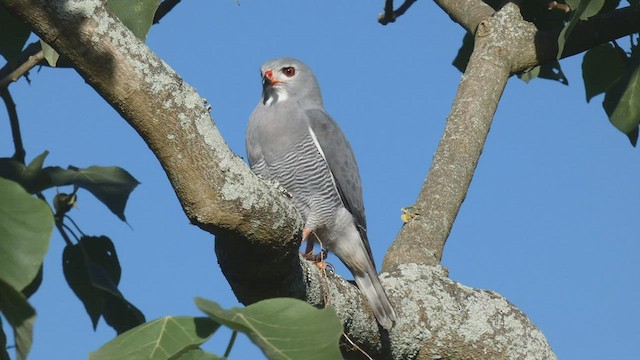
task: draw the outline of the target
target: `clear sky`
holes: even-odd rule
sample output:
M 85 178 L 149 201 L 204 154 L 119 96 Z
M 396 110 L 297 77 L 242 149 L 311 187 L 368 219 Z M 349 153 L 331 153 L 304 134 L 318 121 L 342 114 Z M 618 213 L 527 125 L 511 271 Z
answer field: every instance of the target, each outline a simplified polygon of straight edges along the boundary
M 602 95 L 587 105 L 581 77 L 581 56 L 561 61 L 571 86 L 538 79 L 527 85 L 515 78 L 509 81 L 468 194 L 446 246 L 443 261 L 452 279 L 473 287 L 494 290 L 519 307 L 542 330 L 560 359 L 635 359 L 640 338 L 640 249 L 637 214 L 632 211 L 640 199 L 638 150 L 630 146 L 625 136 L 610 125 L 601 106 Z M 293 1 L 182 1 L 148 36 L 148 45 L 213 105 L 213 119 L 234 152 L 244 157 L 244 133 L 247 120 L 260 95 L 259 65 L 271 57 L 294 56 L 309 64 L 319 80 L 327 110 L 341 125 L 353 147 L 360 166 L 371 242 L 378 265 L 401 225 L 399 208 L 413 204 L 429 167 L 461 75 L 451 64 L 461 42 L 463 30 L 430 1 L 419 1 L 395 23 L 383 27 L 375 21 L 384 1 Z M 45 164 L 64 166 L 116 165 L 124 167 L 141 182 L 130 198 L 125 214 L 130 225 L 121 222 L 88 193 L 80 190 L 78 208 L 70 213 L 86 234 L 106 235 L 114 239 L 123 271 L 120 289 L 150 320 L 166 315 L 199 315 L 192 298 L 202 295 L 227 307 L 239 305 L 217 265 L 212 236 L 189 224 L 157 160 L 131 127 L 71 69 L 32 71 L 30 85 L 23 79 L 10 87 L 19 111 L 28 161 L 45 150 L 51 151 Z M 31 300 L 38 313 L 31 359 L 83 359 L 115 335 L 102 320 L 95 333 L 82 305 L 66 284 L 60 267 L 64 240 L 55 232 L 45 262 L 44 284 Z M 242 337 L 233 349 L 230 359 L 261 359 L 262 354 Z M 13 147 L 4 109 L 0 114 L 0 156 L 11 156 Z M 230 332 L 221 330 L 204 348 L 222 355 Z

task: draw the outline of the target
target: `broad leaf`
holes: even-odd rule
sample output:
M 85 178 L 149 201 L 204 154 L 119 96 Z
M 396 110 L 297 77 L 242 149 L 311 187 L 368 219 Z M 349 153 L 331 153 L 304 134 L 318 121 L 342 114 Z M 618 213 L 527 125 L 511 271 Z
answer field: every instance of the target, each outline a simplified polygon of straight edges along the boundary
M 103 315 L 105 322 L 115 330 L 117 334 L 121 334 L 133 328 L 142 324 L 146 321 L 143 313 L 121 295 L 116 295 L 105 292 L 104 295 L 104 300 Z
M 45 202 L 32 196 L 14 181 L 0 178 L 0 278 L 15 289 L 22 290 L 32 282 L 38 273 L 49 246 L 49 241 L 52 233 L 54 221 L 52 212 Z
M 124 211 L 129 195 L 139 183 L 138 181 L 125 170 L 119 167 L 107 167 L 93 166 L 82 169 L 70 166 L 68 170 L 57 168 L 46 168 L 51 178 L 52 184 L 56 186 L 71 185 L 77 186 L 90 192 L 103 203 L 119 218 L 123 221 L 126 221 Z
M 30 284 L 29 284 L 24 288 L 22 290 L 23 295 L 28 298 L 30 298 L 39 288 L 42 283 L 43 279 L 43 265 L 41 264 L 39 269 L 35 277 Z
M 36 157 L 26 166 L 20 162 L 10 158 L 0 158 L 0 176 L 17 182 L 30 193 L 33 194 L 41 191 L 52 186 L 50 178 L 48 174 L 42 168 L 44 161 L 49 151 L 45 151 Z
M 55 49 L 54 49 L 48 44 L 42 40 L 40 40 L 41 46 L 43 51 L 44 57 L 49 65 L 52 67 L 56 67 L 58 61 L 60 57 L 60 56 Z
M 33 335 L 33 327 L 36 315 L 34 310 L 28 302 L 26 298 L 21 292 L 0 279 L 0 311 L 4 316 L 13 328 L 14 334 L 17 357 L 18 360 L 25 360 L 31 348 Z
M 609 43 L 606 43 L 591 49 L 587 51 L 583 58 L 582 69 L 585 88 L 587 101 L 588 102 L 595 96 L 603 93 L 617 81 L 624 72 L 625 68 L 626 55 L 621 51 Z
M 165 317 L 143 324 L 120 335 L 89 355 L 89 360 L 106 360 L 149 359 L 155 360 L 174 359 L 181 354 L 196 348 L 205 341 L 221 326 L 209 318 L 178 316 L 176 317 Z
M 124 210 L 129 196 L 139 182 L 125 170 L 119 167 L 112 166 L 108 167 L 92 166 L 83 169 L 71 166 L 67 169 L 56 167 L 41 167 L 49 151 L 45 151 L 37 157 L 27 166 L 9 158 L 0 158 L 0 176 L 19 182 L 29 193 L 36 193 L 52 187 L 71 185 L 87 190 L 107 206 L 121 221 L 126 221 Z
M 0 6 L 0 54 L 10 63 L 16 61 L 30 35 L 31 31 L 22 21 L 16 18 L 5 9 L 4 7 Z
M 226 360 L 226 358 L 218 356 L 214 354 L 206 352 L 200 349 L 192 349 L 179 356 L 176 360 Z
M 640 64 L 636 59 L 628 64 L 627 68 L 619 80 L 606 91 L 603 106 L 612 124 L 618 129 L 627 135 L 633 146 L 636 146 L 638 135 L 638 126 L 640 122 Z
M 525 73 L 517 75 L 519 78 L 527 83 L 535 78 L 542 78 L 557 81 L 565 85 L 568 85 L 568 80 L 564 74 L 558 61 L 549 62 L 538 66 Z
M 566 42 L 575 26 L 579 21 L 587 19 L 597 14 L 602 8 L 606 0 L 567 0 L 566 2 L 572 10 L 572 17 L 560 33 L 558 41 L 558 52 L 557 57 L 560 58 L 564 50 Z
M 342 333 L 342 324 L 332 308 L 318 309 L 300 300 L 287 298 L 280 298 L 264 300 L 243 308 L 222 309 L 217 303 L 200 298 L 196 298 L 196 305 L 204 312 L 216 321 L 248 335 L 251 340 L 258 345 L 269 359 L 341 359 L 338 343 Z
M 95 331 L 99 320 L 102 313 L 103 301 L 102 291 L 94 288 L 91 282 L 86 263 L 85 257 L 80 246 L 77 244 L 75 245 L 67 245 L 64 250 L 62 259 L 63 263 L 63 271 L 68 284 L 78 298 L 83 304 L 92 322 Z
M 104 236 L 98 237 L 83 236 L 77 244 L 66 246 L 63 253 L 63 271 L 67 282 L 78 298 L 82 301 L 95 329 L 99 320 L 100 316 L 104 316 L 106 322 L 120 334 L 144 322 L 144 315 L 134 306 L 126 300 L 118 288 L 121 274 L 121 270 L 115 249 L 110 239 Z
M 133 32 L 135 36 L 144 42 L 149 30 L 152 25 L 155 13 L 160 3 L 160 0 L 107 0 L 107 6 L 120 20 L 123 24 Z

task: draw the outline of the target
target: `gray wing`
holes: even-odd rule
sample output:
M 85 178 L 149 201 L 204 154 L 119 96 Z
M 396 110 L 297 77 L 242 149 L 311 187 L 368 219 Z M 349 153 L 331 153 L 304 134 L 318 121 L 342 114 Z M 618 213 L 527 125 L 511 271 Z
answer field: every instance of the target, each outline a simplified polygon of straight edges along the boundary
M 345 207 L 354 217 L 355 224 L 365 244 L 368 253 L 373 263 L 373 258 L 366 232 L 366 221 L 362 193 L 361 181 L 356 161 L 351 147 L 343 133 L 334 120 L 324 111 L 320 109 L 312 109 L 306 111 L 310 127 L 314 133 L 321 148 L 335 181 L 336 186 Z
M 264 158 L 258 137 L 258 133 L 255 128 L 255 122 L 251 118 L 246 132 L 245 143 L 246 151 L 248 159 L 247 159 L 252 170 L 255 173 L 265 178 L 268 176 L 266 163 Z M 252 116 L 253 119 L 253 113 Z

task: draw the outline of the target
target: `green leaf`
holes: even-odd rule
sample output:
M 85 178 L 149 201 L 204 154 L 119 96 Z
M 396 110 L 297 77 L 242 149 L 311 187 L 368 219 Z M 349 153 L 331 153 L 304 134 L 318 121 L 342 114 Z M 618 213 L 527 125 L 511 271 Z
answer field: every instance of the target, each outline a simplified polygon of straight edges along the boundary
M 44 171 L 42 167 L 45 159 L 49 151 L 45 151 L 33 159 L 27 166 L 11 158 L 0 158 L 0 176 L 17 182 L 30 193 L 33 194 L 41 191 L 52 186 L 49 174 Z
M 536 78 L 540 78 L 558 81 L 559 82 L 565 85 L 568 85 L 568 80 L 564 74 L 560 65 L 558 61 L 556 60 L 538 66 L 522 74 L 517 75 L 519 78 L 527 83 L 532 80 Z
M 206 352 L 200 349 L 193 349 L 184 353 L 175 360 L 225 360 L 226 358 L 218 356 L 214 354 Z
M 0 278 L 14 288 L 21 290 L 28 286 L 37 275 L 49 246 L 49 241 L 52 233 L 54 221 L 52 212 L 45 202 L 34 197 L 26 192 L 20 185 L 13 181 L 1 178 L 0 180 Z
M 104 296 L 103 316 L 107 324 L 112 327 L 116 331 L 118 335 L 123 333 L 133 328 L 142 324 L 146 321 L 143 313 L 136 307 L 124 298 L 122 294 L 116 295 L 105 291 Z
M 96 329 L 98 322 L 103 311 L 104 298 L 101 290 L 95 288 L 91 280 L 90 272 L 100 265 L 89 267 L 86 263 L 91 261 L 83 250 L 84 242 L 82 238 L 80 243 L 73 245 L 67 245 L 63 252 L 63 271 L 68 285 L 82 302 L 88 314 L 91 319 L 94 330 Z M 87 245 L 91 249 L 91 241 L 87 241 Z
M 36 275 L 36 276 L 32 281 L 32 282 L 22 289 L 22 293 L 26 298 L 30 298 L 39 288 L 43 280 L 43 266 L 41 263 L 39 270 Z
M 8 63 L 12 63 L 16 61 L 30 35 L 31 31 L 23 22 L 15 17 L 7 11 L 4 7 L 0 6 L 0 54 L 6 59 Z
M 617 81 L 624 72 L 625 68 L 626 56 L 623 52 L 616 48 L 611 43 L 606 43 L 591 49 L 584 55 L 582 66 L 583 76 L 587 101 L 588 102 L 595 96 L 605 92 L 608 89 Z
M 8 321 L 13 328 L 14 334 L 17 357 L 18 360 L 26 360 L 32 344 L 33 332 L 33 327 L 36 315 L 34 310 L 28 302 L 26 298 L 21 292 L 4 281 L 0 280 L 0 311 Z
M 168 359 L 174 359 L 189 350 L 196 348 L 205 341 L 221 326 L 208 318 L 198 317 L 176 316 L 178 317 L 165 317 L 143 324 L 120 335 L 89 355 L 89 360 L 106 360 L 149 359 L 155 360 Z
M 245 333 L 254 343 L 258 345 L 269 359 L 342 359 L 338 344 L 342 331 L 342 325 L 331 306 L 320 310 L 300 300 L 288 298 L 279 298 L 264 300 L 243 308 L 222 309 L 217 303 L 201 298 L 195 298 L 196 305 L 204 312 L 216 321 L 238 331 Z
M 118 288 L 121 275 L 121 269 L 115 248 L 111 240 L 105 236 L 95 237 L 83 236 L 77 244 L 66 246 L 63 252 L 63 271 L 67 282 L 78 298 L 82 301 L 95 329 L 99 320 L 100 316 L 104 316 L 106 322 L 120 334 L 145 322 L 144 315 L 134 306 L 126 300 Z
M 56 65 L 60 57 L 60 56 L 55 49 L 53 49 L 50 45 L 45 42 L 41 40 L 40 39 L 41 46 L 43 51 L 44 57 L 48 63 L 51 67 L 56 67 Z
M 118 17 L 122 23 L 134 33 L 134 35 L 144 42 L 152 24 L 155 13 L 160 3 L 160 0 L 107 0 L 107 7 L 112 11 L 114 15 Z
M 89 191 L 99 200 L 105 204 L 121 221 L 126 221 L 124 210 L 129 196 L 139 182 L 125 170 L 119 167 L 112 166 L 108 167 L 94 166 L 82 169 L 70 165 L 68 169 L 63 169 L 59 167 L 50 167 L 42 168 L 44 160 L 48 154 L 47 150 L 37 157 L 26 167 L 22 164 L 10 158 L 0 158 L 0 176 L 19 182 L 29 193 L 36 193 L 52 187 L 71 185 L 79 187 Z
M 124 211 L 129 195 L 139 183 L 138 181 L 125 170 L 119 167 L 108 167 L 92 166 L 87 168 L 81 169 L 70 166 L 68 170 L 57 168 L 46 168 L 51 178 L 51 181 L 54 186 L 75 185 L 89 191 L 98 199 L 102 202 L 119 218 L 123 221 L 126 221 Z
M 597 14 L 602 8 L 606 0 L 569 0 L 565 2 L 571 7 L 573 15 L 567 24 L 560 33 L 558 41 L 558 52 L 557 57 L 560 58 L 564 50 L 566 42 L 575 26 L 579 21 L 587 19 Z
M 633 146 L 636 146 L 638 135 L 638 126 L 640 122 L 640 65 L 638 61 L 633 61 L 633 64 L 628 64 L 627 68 L 619 80 L 606 91 L 603 106 L 608 116 L 611 123 L 618 129 L 627 135 Z
M 540 66 L 537 66 L 524 73 L 520 74 L 518 74 L 518 78 L 522 80 L 526 83 L 528 83 L 532 80 L 538 77 L 541 69 Z

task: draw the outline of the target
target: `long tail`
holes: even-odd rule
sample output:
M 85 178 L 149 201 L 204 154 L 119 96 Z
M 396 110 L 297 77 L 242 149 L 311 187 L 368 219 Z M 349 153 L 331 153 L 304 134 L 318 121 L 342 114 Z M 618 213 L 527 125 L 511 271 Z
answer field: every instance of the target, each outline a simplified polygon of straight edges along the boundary
M 396 315 L 380 282 L 374 268 L 369 271 L 361 275 L 354 274 L 355 280 L 359 288 L 366 298 L 379 324 L 387 330 L 390 330 L 394 325 L 396 321 Z

